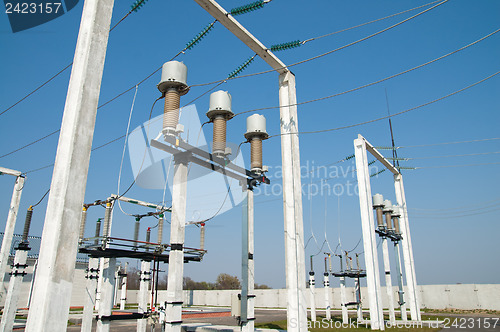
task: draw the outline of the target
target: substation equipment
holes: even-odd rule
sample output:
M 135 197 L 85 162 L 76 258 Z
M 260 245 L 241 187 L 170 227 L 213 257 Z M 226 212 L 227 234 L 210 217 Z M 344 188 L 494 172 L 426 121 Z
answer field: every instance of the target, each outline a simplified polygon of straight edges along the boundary
M 396 322 L 392 297 L 392 284 L 390 276 L 390 269 L 387 239 L 393 241 L 397 257 L 396 262 L 399 269 L 397 272 L 399 288 L 399 301 L 402 319 L 406 320 L 406 304 L 408 304 L 412 321 L 421 321 L 411 239 L 407 208 L 402 176 L 398 169 L 394 166 L 362 136 L 358 134 L 358 138 L 354 140 L 355 156 L 359 195 L 365 261 L 371 329 L 385 330 L 385 324 L 383 314 L 376 234 L 380 236 L 383 246 L 384 268 L 387 289 L 390 302 L 389 306 L 391 323 Z M 377 194 L 372 197 L 367 151 L 386 168 L 394 174 L 395 195 L 399 207 L 394 208 L 389 200 L 384 201 L 382 195 Z M 400 266 L 399 243 L 402 247 L 406 281 L 407 299 L 403 298 L 402 283 L 402 272 Z M 376 212 L 377 227 L 375 230 L 375 222 L 372 209 Z M 386 223 L 382 222 L 385 215 Z
M 210 95 L 210 104 L 207 116 L 214 125 L 213 134 L 213 148 L 211 154 L 184 141 L 180 135 L 183 129 L 179 122 L 179 110 L 173 110 L 180 104 L 179 100 L 181 93 L 173 93 L 175 89 L 183 91 L 187 90 L 187 68 L 182 62 L 171 61 L 164 64 L 162 68 L 162 79 L 158 86 L 159 90 L 165 95 L 172 94 L 170 99 L 165 98 L 163 140 L 158 137 L 150 142 L 151 146 L 173 155 L 174 169 L 172 193 L 171 232 L 170 236 L 171 248 L 169 263 L 167 300 L 165 304 L 165 331 L 181 331 L 183 295 L 182 289 L 183 281 L 184 241 L 185 234 L 188 170 L 189 162 L 236 180 L 246 194 L 243 204 L 242 237 L 242 270 L 241 313 L 239 319 L 243 331 L 253 331 L 254 325 L 254 305 L 255 295 L 253 294 L 254 282 L 253 244 L 254 240 L 253 219 L 253 188 L 261 183 L 270 184 L 269 179 L 264 175 L 268 168 L 262 165 L 262 140 L 267 139 L 266 121 L 263 115 L 255 114 L 247 118 L 247 130 L 244 136 L 251 146 L 251 169 L 247 170 L 231 162 L 228 157 L 231 152 L 226 146 L 226 124 L 233 116 L 231 95 L 225 91 L 216 91 Z M 201 225 L 203 232 L 205 225 Z
M 73 269 L 57 269 L 58 266 L 75 266 L 80 221 L 73 217 L 80 215 L 84 199 L 91 148 L 114 0 L 87 0 L 85 2 L 66 100 L 48 202 L 40 251 L 38 276 L 34 284 L 33 299 L 27 322 L 26 331 L 38 332 L 43 330 L 62 331 L 66 328 L 73 280 Z M 288 331 L 307 331 L 307 305 L 305 299 L 305 261 L 302 210 L 302 199 L 296 91 L 294 75 L 287 66 L 214 0 L 194 0 L 204 9 L 274 69 L 279 75 L 280 131 L 281 137 L 286 273 Z M 171 320 L 166 323 L 167 331 L 180 331 L 181 303 L 182 269 L 184 258 L 183 250 L 186 190 L 187 162 L 198 163 L 231 177 L 240 177 L 254 185 L 268 180 L 264 176 L 231 164 L 225 165 L 225 159 L 190 146 L 175 136 L 180 129 L 176 121 L 175 103 L 181 95 L 187 92 L 181 76 L 169 83 L 168 76 L 158 88 L 165 93 L 166 113 L 163 133 L 165 142 L 154 141 L 150 144 L 175 154 L 174 180 L 169 261 L 169 284 L 175 288 L 169 294 L 166 311 Z M 253 206 L 251 190 L 247 190 L 247 207 Z M 100 245 L 108 246 L 108 241 L 104 239 Z M 109 264 L 104 264 L 103 268 L 111 271 Z M 248 213 L 248 221 L 254 214 Z M 222 124 L 220 116 L 217 123 Z M 58 280 L 66 280 L 62 284 Z M 257 140 L 253 145 L 258 146 Z

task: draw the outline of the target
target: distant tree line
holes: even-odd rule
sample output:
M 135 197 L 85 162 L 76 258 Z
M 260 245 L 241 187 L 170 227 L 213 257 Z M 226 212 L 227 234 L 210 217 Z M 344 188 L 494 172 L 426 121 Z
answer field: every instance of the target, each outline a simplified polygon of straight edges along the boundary
M 230 274 L 222 273 L 217 277 L 215 282 L 207 282 L 205 281 L 197 282 L 188 277 L 184 277 L 183 285 L 183 289 L 188 290 L 218 290 L 237 289 L 241 289 L 241 283 L 238 277 L 229 275 Z M 140 270 L 133 267 L 129 269 L 127 276 L 127 289 L 134 290 L 138 290 L 140 283 Z M 167 282 L 168 278 L 166 273 L 160 274 L 158 282 L 158 290 L 167 290 Z M 255 284 L 255 289 L 270 289 L 270 286 Z

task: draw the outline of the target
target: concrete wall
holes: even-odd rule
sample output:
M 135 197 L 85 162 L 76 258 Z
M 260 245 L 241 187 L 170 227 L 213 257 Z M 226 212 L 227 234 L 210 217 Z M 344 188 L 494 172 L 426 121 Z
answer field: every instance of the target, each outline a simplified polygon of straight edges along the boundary
M 448 308 L 463 309 L 479 309 L 500 310 L 500 284 L 458 284 L 454 285 L 424 285 L 418 286 L 420 297 L 421 308 L 440 309 Z M 231 294 L 239 292 L 236 290 L 212 290 L 210 291 L 198 290 L 192 291 L 184 291 L 184 304 L 189 305 L 218 306 L 231 306 Z M 286 308 L 286 289 L 267 289 L 265 290 L 255 290 L 256 300 L 256 307 L 271 308 Z M 330 289 L 330 299 L 333 308 L 340 308 L 340 288 Z M 324 308 L 324 302 L 325 292 L 324 288 L 316 288 L 315 299 L 317 308 Z M 355 301 L 355 292 L 354 288 L 346 288 L 348 302 Z M 366 288 L 362 287 L 361 290 L 362 300 L 364 307 L 368 307 L 367 293 Z M 388 300 L 385 287 L 382 287 L 382 299 L 384 308 L 388 308 Z M 129 303 L 134 303 L 137 291 L 128 291 L 127 298 Z M 158 295 L 159 303 L 162 303 L 166 297 L 166 291 L 159 291 Z M 397 309 L 397 287 L 393 287 L 395 306 Z M 306 292 L 307 303 L 309 303 L 309 294 Z

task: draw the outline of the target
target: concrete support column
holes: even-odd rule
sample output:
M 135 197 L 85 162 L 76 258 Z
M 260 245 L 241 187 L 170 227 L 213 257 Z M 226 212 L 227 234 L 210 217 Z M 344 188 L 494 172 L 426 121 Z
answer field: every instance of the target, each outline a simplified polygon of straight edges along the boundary
M 255 316 L 254 309 L 255 305 L 254 282 L 254 259 L 253 255 L 254 251 L 254 209 L 253 190 L 246 190 L 247 196 L 246 201 L 243 205 L 242 241 L 242 281 L 241 304 L 241 331 L 248 332 L 254 331 Z
M 398 303 L 400 307 L 401 318 L 403 321 L 407 321 L 407 315 L 406 304 L 404 299 L 403 278 L 401 266 L 401 255 L 398 242 L 395 242 L 394 245 L 396 260 L 397 279 L 398 281 Z
M 4 277 L 7 270 L 8 261 L 11 247 L 12 243 L 13 235 L 18 213 L 21 196 L 24 185 L 25 180 L 24 176 L 17 176 L 12 196 L 5 228 L 1 247 L 0 252 L 0 296 L 4 296 L 6 294 L 6 290 L 3 286 Z
M 391 276 L 390 267 L 390 262 L 389 255 L 388 242 L 385 236 L 382 240 L 383 256 L 385 275 L 385 284 L 388 298 L 389 318 L 390 322 L 394 324 L 396 319 L 395 317 L 394 298 L 393 293 Z
M 183 295 L 183 281 L 184 253 L 183 249 L 185 234 L 186 210 L 187 189 L 188 155 L 179 153 L 174 156 L 174 174 L 172 194 L 172 202 L 171 225 L 170 241 L 171 247 L 168 270 L 168 283 L 166 307 L 166 332 L 181 332 Z
M 151 262 L 147 261 L 141 261 L 140 287 L 138 295 L 138 313 L 148 313 L 149 288 L 151 277 L 151 273 L 150 268 Z M 146 332 L 147 323 L 147 319 L 138 319 L 137 322 L 137 332 Z
M 127 278 L 128 262 L 126 262 L 124 272 L 122 276 L 121 283 L 120 305 L 120 310 L 125 310 L 126 299 L 127 285 Z
M 101 287 L 101 297 L 99 310 L 98 314 L 99 318 L 97 322 L 97 332 L 109 332 L 110 326 L 111 321 L 106 319 L 103 320 L 102 317 L 110 316 L 112 313 L 113 304 L 114 300 L 114 291 L 116 271 L 116 258 L 104 258 L 103 275 L 103 281 Z
M 296 99 L 295 76 L 290 72 L 280 73 L 279 80 L 280 122 L 282 161 L 284 213 L 285 249 L 286 260 L 285 264 L 286 272 L 287 304 L 287 328 L 288 332 L 307 331 L 307 307 L 305 295 L 305 259 L 303 229 L 302 198 L 301 184 L 300 161 Z
M 316 321 L 316 315 L 315 296 L 315 278 L 314 271 L 310 271 L 309 274 L 309 283 L 310 303 L 310 320 L 312 321 Z
M 359 191 L 360 210 L 361 216 L 364 251 L 365 255 L 365 263 L 367 275 L 367 284 L 370 314 L 370 319 L 371 329 L 385 329 L 384 323 L 382 303 L 381 299 L 380 280 L 378 258 L 375 235 L 374 220 L 372 210 L 372 197 L 370 183 L 370 177 L 367 158 L 366 143 L 362 137 L 354 140 L 356 166 Z
M 361 322 L 363 319 L 362 305 L 361 298 L 361 289 L 360 282 L 359 278 L 356 278 L 355 281 L 355 290 L 357 306 L 357 322 Z
M 345 277 L 340 277 L 340 290 L 341 304 L 342 316 L 343 324 L 347 324 L 349 323 L 348 316 L 348 310 L 346 305 L 347 301 L 346 290 L 345 281 Z
M 81 330 L 83 332 L 91 332 L 92 328 L 93 315 L 96 297 L 97 287 L 97 282 L 99 274 L 99 258 L 89 258 L 89 261 L 86 278 L 87 278 L 83 312 Z
M 39 267 L 35 282 L 33 298 L 28 317 L 26 331 L 33 332 L 56 331 L 66 331 L 69 311 L 82 210 L 88 171 L 93 134 L 100 89 L 114 0 L 85 0 L 82 16 L 65 106 L 46 213 L 40 250 Z
M 403 254 L 405 270 L 406 282 L 408 293 L 408 299 L 411 317 L 412 320 L 421 320 L 420 308 L 419 303 L 414 262 L 411 238 L 408 216 L 405 194 L 404 189 L 402 174 L 398 174 L 394 176 L 395 191 L 396 193 L 396 199 L 401 209 L 400 226 L 403 239 L 401 241 L 403 249 Z
M 325 316 L 327 320 L 330 320 L 331 318 L 330 292 L 329 281 L 329 274 L 325 268 L 324 279 L 323 283 L 324 285 L 324 290 L 325 310 Z
M 21 288 L 23 277 L 26 273 L 25 271 L 27 266 L 26 264 L 29 247 L 17 248 L 14 260 L 14 264 L 12 270 L 4 307 L 2 317 L 0 324 L 0 332 L 8 332 L 12 331 L 15 319 Z

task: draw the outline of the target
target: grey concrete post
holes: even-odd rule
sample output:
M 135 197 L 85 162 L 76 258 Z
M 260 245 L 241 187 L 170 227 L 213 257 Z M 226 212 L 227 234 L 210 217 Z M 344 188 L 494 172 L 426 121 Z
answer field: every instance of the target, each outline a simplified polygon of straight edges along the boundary
M 21 286 L 26 267 L 27 256 L 29 248 L 26 249 L 18 248 L 15 255 L 14 262 L 14 267 L 12 268 L 11 277 L 3 310 L 2 318 L 0 324 L 0 332 L 9 332 L 13 330 L 17 307 L 21 291 Z
M 389 317 L 390 323 L 394 324 L 396 320 L 395 316 L 394 301 L 393 291 L 392 284 L 390 268 L 389 251 L 388 246 L 388 242 L 386 237 L 382 237 L 383 259 L 384 263 L 385 283 L 388 299 Z
M 72 289 L 82 208 L 84 197 L 95 121 L 114 0 L 85 0 L 84 6 L 63 117 L 44 225 L 40 253 L 38 274 L 35 282 L 33 299 L 28 317 L 26 331 L 33 332 L 54 332 L 66 330 Z
M 242 281 L 241 317 L 245 316 L 245 320 L 242 319 L 242 324 L 241 328 L 243 332 L 249 332 L 254 331 L 255 316 L 254 311 L 255 304 L 254 283 L 254 261 L 253 257 L 254 249 L 254 209 L 253 190 L 246 190 L 247 197 L 244 205 L 242 229 Z
M 125 310 L 126 299 L 127 285 L 128 275 L 127 277 L 128 266 L 128 262 L 125 263 L 124 275 L 122 275 L 121 284 L 120 306 L 120 310 Z
M 99 274 L 99 258 L 89 258 L 88 268 L 86 278 L 87 278 L 83 312 L 81 330 L 83 332 L 91 332 L 95 302 L 96 302 L 97 281 Z
M 367 278 L 367 286 L 370 314 L 370 321 L 371 329 L 385 329 L 381 297 L 380 282 L 379 267 L 375 233 L 374 220 L 372 210 L 372 197 L 366 147 L 366 142 L 361 136 L 354 140 L 357 177 L 359 190 L 360 212 L 361 216 L 363 240 Z
M 97 322 L 97 332 L 109 332 L 111 320 L 107 320 L 100 319 L 104 316 L 110 316 L 112 313 L 113 304 L 114 300 L 114 290 L 116 271 L 116 258 L 104 258 L 103 275 L 103 281 L 101 287 L 101 296 L 99 310 L 98 314 L 99 318 Z
M 408 299 L 411 317 L 411 319 L 417 321 L 421 320 L 419 301 L 418 297 L 416 277 L 413 254 L 410 230 L 408 216 L 405 194 L 404 189 L 403 178 L 401 174 L 396 174 L 394 178 L 395 189 L 397 202 L 401 209 L 400 226 L 403 238 L 401 242 L 402 246 L 405 270 L 406 284 L 408 291 Z
M 148 313 L 149 286 L 151 279 L 151 275 L 150 266 L 151 262 L 147 261 L 141 261 L 140 287 L 138 295 L 138 313 Z M 137 319 L 137 332 L 146 332 L 147 323 L 147 319 Z
M 341 304 L 342 318 L 343 324 L 347 324 L 349 323 L 348 316 L 348 310 L 346 305 L 347 301 L 346 293 L 345 278 L 343 276 L 339 278 L 340 280 L 340 292 Z
M 171 247 L 168 270 L 168 283 L 166 307 L 166 332 L 181 332 L 182 315 L 183 293 L 184 244 L 186 215 L 187 183 L 188 163 L 188 155 L 179 153 L 174 156 L 174 174 L 172 195 L 171 232 L 170 237 Z
M 407 321 L 407 315 L 406 304 L 404 299 L 403 278 L 401 266 L 401 255 L 398 242 L 394 242 L 394 246 L 396 259 L 396 266 L 398 285 L 398 303 L 400 307 L 401 318 L 403 321 Z
M 25 178 L 22 176 L 17 176 L 10 205 L 0 252 L 0 297 L 7 293 L 3 285 L 4 277 L 7 270 L 8 261 L 11 247 L 12 243 L 13 235 L 18 213 L 22 190 L 24 186 Z
M 305 268 L 305 259 L 303 229 L 302 200 L 299 145 L 298 132 L 298 123 L 296 101 L 295 76 L 290 72 L 284 72 L 279 77 L 280 124 L 282 160 L 284 215 L 285 247 L 286 263 L 285 261 L 286 275 L 287 301 L 287 330 L 291 332 L 300 331 L 307 331 L 307 305 L 305 295 L 306 287 Z

